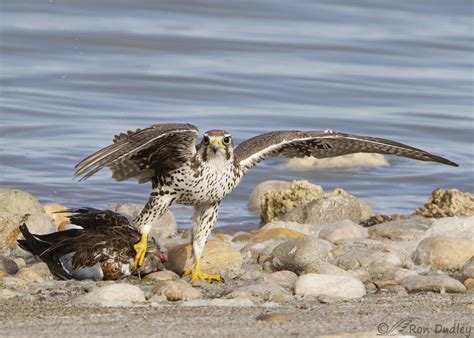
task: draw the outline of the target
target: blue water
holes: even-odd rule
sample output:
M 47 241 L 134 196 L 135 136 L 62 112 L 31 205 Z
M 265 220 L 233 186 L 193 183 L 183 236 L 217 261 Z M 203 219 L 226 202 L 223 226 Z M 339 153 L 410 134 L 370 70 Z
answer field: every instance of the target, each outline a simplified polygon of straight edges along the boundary
M 357 169 L 310 171 L 287 170 L 273 162 L 265 162 L 248 174 L 238 189 L 224 201 L 218 225 L 258 222 L 247 210 L 246 201 L 254 186 L 265 179 L 307 179 L 328 189 L 341 187 L 368 202 L 376 212 L 408 214 L 425 201 L 432 190 L 442 187 L 474 192 L 473 26 L 471 1 L 189 1 L 154 1 L 24 0 L 20 1 L 2 1 L 1 16 L 0 186 L 24 189 L 33 193 L 43 202 L 59 202 L 71 207 L 83 205 L 101 207 L 120 202 L 145 203 L 151 188 L 147 185 L 113 182 L 107 170 L 85 182 L 72 181 L 74 164 L 90 153 L 109 144 L 114 133 L 162 122 L 191 122 L 203 130 L 218 128 L 229 130 L 237 141 L 275 129 L 334 130 L 393 139 L 448 157 L 462 166 L 457 168 L 390 157 L 390 166 L 367 170 Z M 189 209 L 179 208 L 174 211 L 183 227 L 188 224 Z

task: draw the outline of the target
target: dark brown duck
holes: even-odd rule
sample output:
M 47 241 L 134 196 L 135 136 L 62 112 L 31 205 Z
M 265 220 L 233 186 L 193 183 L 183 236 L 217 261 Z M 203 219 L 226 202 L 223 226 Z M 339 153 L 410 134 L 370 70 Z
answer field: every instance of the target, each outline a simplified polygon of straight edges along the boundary
M 128 219 L 124 216 L 108 210 L 100 210 L 89 208 L 68 210 L 73 215 L 69 216 L 71 223 L 83 227 L 42 235 L 31 234 L 26 225 L 19 226 L 25 240 L 18 240 L 19 247 L 37 256 L 47 264 L 52 274 L 59 279 L 71 279 L 114 280 L 131 275 L 143 275 L 164 269 L 163 264 L 166 260 L 166 255 L 153 238 L 149 240 L 144 263 L 138 269 L 134 267 L 133 260 L 136 253 L 132 244 L 140 240 L 141 236 L 138 230 L 131 225 Z

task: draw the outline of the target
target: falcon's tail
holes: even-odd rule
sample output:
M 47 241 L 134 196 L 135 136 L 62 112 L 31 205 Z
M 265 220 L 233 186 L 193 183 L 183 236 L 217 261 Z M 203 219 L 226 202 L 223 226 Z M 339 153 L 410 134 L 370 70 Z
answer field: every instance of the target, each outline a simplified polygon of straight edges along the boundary
M 19 227 L 20 232 L 24 235 L 25 240 L 17 240 L 18 246 L 24 250 L 29 252 L 35 255 L 39 256 L 50 247 L 52 243 L 43 239 L 38 238 L 38 236 L 31 234 L 27 226 L 24 224 Z

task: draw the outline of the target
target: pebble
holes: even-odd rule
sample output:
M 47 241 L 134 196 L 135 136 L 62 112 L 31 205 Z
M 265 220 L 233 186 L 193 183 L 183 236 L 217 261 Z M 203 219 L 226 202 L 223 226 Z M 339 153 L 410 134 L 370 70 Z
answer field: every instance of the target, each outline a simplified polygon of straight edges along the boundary
M 40 282 L 44 281 L 44 278 L 39 274 L 35 271 L 27 267 L 19 270 L 15 275 L 15 277 L 23 279 L 29 281 L 36 282 Z
M 282 287 L 290 292 L 294 291 L 296 281 L 298 277 L 294 272 L 286 270 L 282 270 L 284 271 L 278 271 L 273 273 L 267 274 L 264 275 L 264 281 L 267 282 L 275 283 Z
M 410 240 L 414 240 L 422 236 L 425 231 L 429 229 L 429 227 L 413 220 L 408 219 L 408 220 L 397 221 L 393 221 L 379 224 L 373 226 L 369 228 L 368 232 L 370 238 L 379 239 L 388 239 L 397 241 Z
M 369 227 L 373 226 L 377 224 L 383 223 L 391 221 L 398 221 L 406 219 L 406 217 L 402 215 L 375 215 L 359 223 L 362 227 Z
M 168 280 L 157 284 L 152 291 L 156 295 L 161 296 L 165 296 L 168 301 L 179 301 L 183 300 L 185 301 L 189 300 L 202 298 L 201 290 L 194 288 L 183 280 Z
M 275 247 L 282 243 L 286 242 L 289 238 L 283 237 L 278 239 L 268 240 L 263 242 L 257 243 L 250 243 L 243 247 L 240 251 L 245 263 L 252 263 L 259 262 L 260 264 L 268 259 L 272 252 Z
M 219 299 L 196 299 L 185 302 L 180 306 L 193 307 L 251 307 L 256 305 L 250 300 L 248 299 L 240 299 L 236 298 L 232 299 Z
M 332 245 L 328 242 L 321 239 L 308 236 L 305 237 L 294 239 L 278 245 L 272 252 L 272 263 L 275 268 L 279 270 L 289 270 L 298 273 L 304 272 L 307 267 L 314 264 L 322 261 L 326 262 L 332 259 L 329 252 L 332 248 Z
M 180 278 L 175 272 L 168 270 L 164 270 L 162 271 L 154 272 L 146 275 L 143 278 L 144 281 L 159 281 L 176 280 Z
M 21 190 L 15 189 L 0 189 L 0 201 L 3 201 L 0 205 L 0 213 L 25 214 L 43 213 L 44 211 L 43 207 L 37 199 L 31 194 L 27 192 Z
M 452 272 L 459 271 L 463 268 L 463 266 L 474 254 L 474 241 L 466 239 L 441 236 L 436 236 L 424 239 L 419 244 L 414 254 L 414 262 L 419 265 L 427 265 L 440 270 Z
M 0 289 L 0 301 L 3 300 L 11 299 L 17 297 L 18 295 L 17 293 L 11 290 L 7 289 Z
M 217 240 L 210 239 L 206 244 L 201 260 L 201 269 L 208 274 L 227 274 L 234 275 L 239 271 L 243 261 L 241 254 L 234 247 L 231 243 Z M 183 244 L 172 247 L 168 253 L 168 260 L 165 265 L 168 270 L 171 270 L 178 274 L 182 274 L 186 270 L 190 270 L 194 263 L 192 256 L 192 244 Z
M 295 295 L 312 295 L 317 296 L 322 295 L 347 299 L 360 298 L 366 295 L 366 290 L 363 283 L 357 279 L 352 277 L 317 274 L 312 273 L 300 276 L 296 282 L 295 287 Z
M 12 259 L 9 258 L 4 256 L 0 256 L 0 271 L 10 275 L 13 275 L 18 272 L 19 268 L 18 264 Z
M 256 284 L 248 285 L 236 288 L 235 290 L 228 295 L 228 298 L 242 297 L 242 295 L 246 295 L 250 296 L 257 297 L 264 301 L 268 301 L 272 300 L 276 296 L 289 296 L 289 292 L 286 289 L 274 282 L 267 281 L 267 282 Z
M 270 313 L 266 314 L 257 315 L 256 320 L 266 322 L 285 322 L 294 321 L 295 317 L 292 315 L 277 313 Z
M 53 276 L 50 271 L 46 263 L 42 262 L 37 262 L 39 263 L 32 264 L 31 266 L 27 267 L 32 270 L 41 276 L 43 279 L 48 280 L 52 280 L 53 278 Z
M 80 296 L 75 299 L 73 303 L 80 304 L 87 304 L 105 306 L 132 306 L 134 302 L 144 302 L 146 301 L 144 292 L 139 287 L 124 283 L 118 283 L 114 284 L 108 285 L 102 287 L 93 289 L 91 292 Z
M 342 221 L 326 225 L 319 231 L 319 237 L 333 243 L 336 243 L 342 240 L 347 239 L 356 238 L 360 238 L 364 237 L 365 229 L 359 225 L 355 223 L 350 220 L 344 220 Z
M 19 269 L 26 267 L 26 263 L 24 259 L 20 257 L 16 258 L 13 259 L 13 260 L 16 264 Z
M 464 283 L 463 283 L 467 290 L 471 290 L 474 289 L 474 278 L 469 278 L 465 280 Z
M 473 279 L 474 277 L 474 256 L 473 256 L 463 265 L 462 270 L 462 274 L 465 279 L 469 279 L 469 278 Z
M 462 293 L 466 292 L 466 287 L 462 283 L 457 280 L 446 275 L 418 275 L 416 276 L 411 276 L 407 277 L 401 281 L 401 285 L 406 288 L 409 293 L 426 292 L 449 293 Z
M 291 189 L 292 183 L 287 181 L 277 180 L 268 180 L 261 183 L 256 186 L 251 194 L 247 204 L 248 208 L 252 213 L 256 214 L 260 214 L 261 210 L 261 202 L 265 194 L 270 191 L 278 190 L 282 190 Z

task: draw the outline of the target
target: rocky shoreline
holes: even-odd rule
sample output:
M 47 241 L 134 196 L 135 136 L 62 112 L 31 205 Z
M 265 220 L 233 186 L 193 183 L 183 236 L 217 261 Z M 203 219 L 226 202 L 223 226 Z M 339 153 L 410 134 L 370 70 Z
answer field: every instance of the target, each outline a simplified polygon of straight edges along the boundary
M 348 307 L 360 312 L 366 302 L 382 309 L 386 300 L 394 307 L 410 300 L 424 299 L 423 306 L 430 307 L 451 297 L 463 306 L 462 318 L 474 314 L 474 197 L 456 190 L 435 190 L 427 204 L 418 208 L 411 216 L 389 215 L 373 215 L 368 205 L 341 189 L 329 193 L 306 181 L 269 181 L 257 186 L 249 201 L 249 209 L 261 215 L 261 223 L 249 232 L 215 233 L 205 247 L 202 267 L 205 272 L 223 275 L 226 283 L 190 285 L 188 278 L 180 278 L 181 273 L 192 265 L 188 231 L 178 230 L 171 211 L 156 223 L 153 234 L 168 251 L 167 270 L 152 273 L 142 278 L 132 277 L 116 281 L 54 281 L 46 265 L 17 247 L 16 240 L 19 236 L 18 226 L 24 221 L 33 233 L 46 233 L 71 228 L 63 214 L 53 213 L 66 208 L 60 204 L 42 206 L 32 195 L 22 191 L 6 189 L 0 191 L 0 301 L 3 309 L 15 309 L 14 304 L 30 304 L 33 308 L 52 307 L 56 313 L 63 303 L 72 308 L 115 309 L 125 308 L 154 309 L 188 307 L 202 310 L 208 308 L 230 308 L 229 317 L 240 311 L 254 315 L 254 320 L 286 323 L 292 327 L 300 314 L 309 320 L 311 309 L 316 313 Z M 117 205 L 111 209 L 133 218 L 141 207 L 132 205 Z M 318 331 L 324 333 L 361 332 L 364 325 L 356 325 L 357 329 L 344 327 L 340 330 Z M 366 315 L 379 318 L 376 308 L 369 308 Z M 15 330 L 6 321 L 0 328 Z M 376 325 L 364 330 L 377 333 Z M 324 316 L 329 323 L 334 319 Z M 36 316 L 43 316 L 39 309 Z

